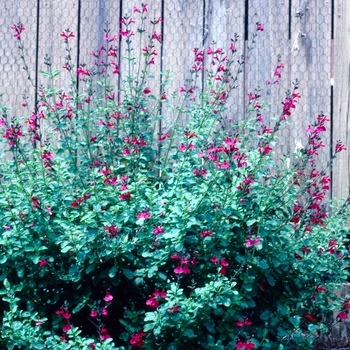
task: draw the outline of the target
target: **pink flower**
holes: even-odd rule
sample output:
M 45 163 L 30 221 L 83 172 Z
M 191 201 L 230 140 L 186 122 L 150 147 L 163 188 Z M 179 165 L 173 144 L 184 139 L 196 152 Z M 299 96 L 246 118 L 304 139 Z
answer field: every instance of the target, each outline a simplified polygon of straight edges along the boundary
M 124 155 L 130 155 L 131 154 L 129 149 L 127 146 L 122 153 Z
M 157 308 L 159 307 L 159 303 L 157 299 L 155 297 L 151 297 L 150 295 L 150 300 L 149 298 L 146 302 L 146 306 L 147 305 L 153 308 Z
M 142 347 L 144 344 L 144 340 L 143 342 L 142 337 L 146 336 L 146 333 L 142 332 L 144 331 L 140 331 L 136 333 L 131 337 L 131 338 L 129 342 L 130 346 L 131 344 L 133 348 L 140 347 Z
M 63 31 L 60 35 L 62 37 L 63 37 L 65 42 L 67 43 L 69 38 L 74 37 L 76 36 L 72 33 L 74 32 L 65 31 L 67 32 Z
M 260 245 L 261 241 L 260 243 L 260 236 L 255 237 L 257 238 L 251 239 L 251 238 L 249 235 L 248 238 L 245 243 L 247 247 L 251 247 L 255 245 Z
M 180 260 L 179 254 L 177 251 L 173 256 L 172 254 L 170 258 L 174 260 Z
M 236 349 L 241 349 L 250 350 L 254 349 L 256 345 L 250 341 L 248 342 L 250 343 L 248 343 L 244 341 L 242 342 L 239 338 L 236 346 Z
M 91 314 L 90 312 L 90 317 L 93 317 L 94 318 L 98 316 L 98 314 L 96 310 L 97 309 L 92 309 Z
M 168 132 L 167 132 L 163 135 L 158 136 L 158 141 L 161 142 L 167 139 L 168 138 L 170 138 L 170 134 L 169 136 Z
M 128 200 L 132 198 L 131 194 L 128 192 L 120 195 L 119 196 L 118 198 L 121 200 Z
M 175 306 L 171 308 L 168 308 L 168 309 L 171 313 L 175 313 L 179 311 L 180 307 L 181 306 Z
M 298 260 L 303 260 L 303 258 L 299 255 L 301 254 L 295 253 L 294 254 L 295 258 L 300 259 Z
M 226 260 L 226 258 L 223 258 L 221 261 L 221 266 L 225 267 L 229 266 L 229 264 Z
M 342 321 L 348 318 L 348 316 L 346 312 L 342 311 L 338 314 L 339 319 Z
M 177 274 L 190 274 L 190 269 L 188 268 L 188 264 L 186 263 L 181 266 L 180 265 L 179 263 L 178 266 L 174 269 L 174 273 Z
M 317 286 L 316 289 L 318 292 L 327 292 L 327 289 L 325 287 Z
M 110 293 L 108 289 L 106 292 L 105 298 L 104 296 L 104 301 L 107 302 L 111 302 L 113 299 L 113 297 Z
M 262 23 L 258 22 L 256 23 L 257 27 L 257 31 L 264 31 L 264 28 Z
M 101 314 L 101 315 L 107 317 L 108 315 L 107 306 L 106 306 L 102 309 Z
M 200 234 L 201 237 L 205 237 L 210 236 L 214 233 L 209 230 L 202 230 Z
M 250 325 L 253 323 L 251 322 L 250 322 L 248 318 L 244 318 L 246 319 L 244 321 L 238 320 L 240 321 L 236 322 L 236 324 L 238 327 L 242 327 L 246 325 Z
M 68 321 L 67 321 L 65 325 L 62 329 L 64 332 L 69 332 L 67 331 L 71 330 L 71 327 Z
M 138 211 L 137 219 L 150 219 L 151 217 L 150 212 L 149 214 L 148 210 L 143 210 L 145 211 Z
M 110 226 L 107 225 L 107 226 L 103 228 L 104 231 L 108 231 L 109 235 L 109 238 L 113 238 L 115 237 L 117 232 L 119 232 L 119 229 L 113 224 Z
M 164 229 L 163 229 L 162 225 L 158 225 L 160 226 L 155 226 L 154 231 L 153 229 L 153 234 L 162 234 L 164 233 Z
M 179 146 L 179 151 L 181 151 L 182 152 L 187 150 L 187 147 L 183 144 L 185 143 L 181 143 L 180 148 Z
M 210 258 L 210 261 L 214 263 L 215 264 L 219 264 L 219 261 L 217 257 L 216 256 L 212 256 L 214 257 Z
M 161 38 L 162 34 L 158 34 L 154 31 L 153 35 L 152 33 L 152 38 L 155 39 L 160 43 L 161 42 Z
M 342 141 L 337 141 L 335 149 L 336 153 L 340 152 L 344 150 L 348 150 L 347 149 L 341 142 Z
M 103 326 L 101 326 L 100 331 L 100 340 L 103 341 L 110 338 L 112 337 L 107 333 L 107 328 Z
M 39 267 L 41 268 L 49 264 L 48 263 L 45 259 L 40 259 L 39 262 Z
M 162 291 L 158 291 L 156 288 L 155 291 L 151 294 L 155 297 L 156 297 L 166 298 L 167 296 L 167 295 L 164 290 L 164 288 Z

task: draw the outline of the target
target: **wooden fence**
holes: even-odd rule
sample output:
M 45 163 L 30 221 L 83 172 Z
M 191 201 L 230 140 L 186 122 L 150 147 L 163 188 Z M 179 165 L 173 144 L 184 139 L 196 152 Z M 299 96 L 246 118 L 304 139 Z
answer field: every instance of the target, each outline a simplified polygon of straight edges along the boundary
M 280 154 L 293 151 L 298 143 L 305 144 L 307 127 L 321 111 L 332 119 L 325 139 L 327 146 L 321 154 L 324 165 L 329 161 L 337 139 L 342 140 L 350 149 L 349 129 L 349 105 L 350 1 L 344 0 L 148 0 L 148 19 L 163 17 L 164 23 L 158 27 L 164 39 L 161 48 L 162 58 L 154 70 L 169 69 L 177 75 L 168 89 L 175 91 L 188 79 L 193 47 L 205 47 L 213 41 L 225 48 L 235 32 L 240 36 L 238 51 L 245 55 L 257 22 L 261 22 L 265 29 L 256 41 L 255 49 L 245 67 L 239 81 L 240 87 L 230 100 L 230 112 L 233 118 L 239 120 L 245 117 L 246 94 L 260 85 L 263 98 L 271 102 L 271 111 L 265 114 L 270 117 L 279 114 L 285 90 L 290 89 L 292 80 L 298 77 L 302 97 L 289 125 L 281 133 Z M 75 33 L 72 55 L 78 67 L 81 63 L 92 64 L 91 50 L 102 45 L 104 23 L 108 21 L 113 32 L 119 33 L 121 17 L 126 13 L 131 14 L 134 6 L 142 7 L 138 0 L 12 0 L 0 2 L 0 93 L 5 93 L 1 100 L 12 109 L 12 115 L 22 115 L 29 112 L 21 107 L 24 93 L 34 92 L 21 69 L 16 40 L 12 38 L 11 25 L 20 21 L 26 28 L 24 35 L 26 46 L 27 63 L 35 86 L 40 84 L 40 70 L 44 69 L 44 57 L 47 53 L 51 57 L 53 66 L 61 70 L 65 62 L 63 40 L 59 36 L 63 29 L 68 28 Z M 336 197 L 345 196 L 349 181 L 349 152 L 342 152 L 330 170 L 333 185 L 332 194 Z M 278 54 L 284 64 L 284 76 L 278 89 L 266 82 L 273 76 Z M 34 108 L 34 101 L 29 100 L 30 109 Z M 62 83 L 66 77 L 62 74 Z

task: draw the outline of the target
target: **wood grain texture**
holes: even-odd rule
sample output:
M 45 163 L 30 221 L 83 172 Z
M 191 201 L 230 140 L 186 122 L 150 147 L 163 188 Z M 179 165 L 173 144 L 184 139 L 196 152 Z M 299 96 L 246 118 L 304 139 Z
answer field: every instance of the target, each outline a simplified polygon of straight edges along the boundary
M 233 2 L 229 0 L 211 0 L 207 2 L 205 9 L 205 39 L 204 43 L 206 47 L 210 46 L 212 49 L 221 47 L 230 58 L 230 52 L 229 48 L 232 40 L 236 32 L 239 36 L 238 40 L 235 45 L 237 52 L 233 55 L 236 63 L 244 53 L 244 31 L 245 1 L 241 0 Z M 238 81 L 234 84 L 238 87 L 233 90 L 227 101 L 227 110 L 225 114 L 225 118 L 228 122 L 224 124 L 230 125 L 230 120 L 237 121 L 244 119 L 244 92 L 244 71 L 238 75 Z M 235 64 L 233 72 L 237 72 L 239 65 Z M 211 62 L 205 66 L 208 68 Z
M 36 46 L 36 40 L 37 0 L 14 0 L 10 2 L 4 1 L 0 2 L 0 39 L 1 43 L 0 48 L 0 93 L 4 94 L 1 100 L 10 110 L 10 117 L 24 115 L 30 113 L 34 108 L 34 90 L 31 84 L 22 68 L 23 64 L 20 58 L 20 52 L 18 48 L 19 42 L 13 37 L 14 31 L 10 29 L 13 24 L 22 23 L 26 30 L 22 33 L 21 37 L 24 42 L 24 51 L 26 56 L 26 60 L 31 78 L 35 81 L 35 68 L 36 62 L 35 58 Z M 26 100 L 28 105 L 26 109 L 20 105 L 24 102 L 23 93 L 30 97 Z
M 164 66 L 165 70 L 170 70 L 173 75 L 172 81 L 167 87 L 167 94 L 170 98 L 174 93 L 177 97 L 179 94 L 179 89 L 182 85 L 187 89 L 191 86 L 195 86 L 201 92 L 202 76 L 201 72 L 192 82 L 190 70 L 194 61 L 193 48 L 203 49 L 204 4 L 202 0 L 187 1 L 187 0 L 165 1 L 164 20 L 166 24 L 164 27 Z M 164 111 L 166 118 L 173 121 L 176 117 L 177 113 L 169 110 Z M 182 123 L 186 125 L 187 119 L 185 115 Z M 174 101 L 181 99 L 178 96 Z
M 249 0 L 248 16 L 249 22 L 248 45 L 251 45 L 253 34 L 258 33 L 253 48 L 246 66 L 248 82 L 247 80 L 248 92 L 254 93 L 255 89 L 260 88 L 260 104 L 269 103 L 262 111 L 263 125 L 270 127 L 274 127 L 276 121 L 272 119 L 281 116 L 282 108 L 282 102 L 285 96 L 285 92 L 291 88 L 289 74 L 290 70 L 289 57 L 290 52 L 289 29 L 289 1 L 271 0 L 262 2 L 258 0 Z M 275 155 L 277 159 L 290 151 L 289 127 L 283 124 L 278 134 L 280 139 L 275 150 Z M 275 73 L 279 58 L 286 68 L 277 70 L 282 74 L 281 80 Z M 264 31 L 257 31 L 257 22 L 263 25 Z
M 350 123 L 349 118 L 350 94 L 349 96 L 350 74 L 350 3 L 347 1 L 336 0 L 334 10 L 334 76 L 333 117 L 333 150 L 337 140 L 341 140 L 349 150 L 339 153 L 333 164 L 333 197 L 342 198 L 348 195 L 350 163 L 349 154 L 350 145 L 349 134 Z
M 68 29 L 74 33 L 75 37 L 69 39 L 69 45 L 71 48 L 71 55 L 74 66 L 74 70 L 76 71 L 77 53 L 77 37 L 78 15 L 78 0 L 64 1 L 61 2 L 57 1 L 42 0 L 40 3 L 40 11 L 39 34 L 40 38 L 39 45 L 39 69 L 45 71 L 44 58 L 46 54 L 51 58 L 52 68 L 59 70 L 61 73 L 55 80 L 55 87 L 65 91 L 69 89 L 69 84 L 70 76 L 67 71 L 63 68 L 66 62 L 65 54 L 66 55 L 64 39 L 59 35 L 66 29 Z M 45 88 L 47 85 L 47 80 L 41 76 L 39 80 Z
M 299 87 L 301 98 L 295 113 L 291 120 L 291 136 L 295 143 L 300 142 L 304 147 L 307 142 L 307 135 L 305 131 L 309 125 L 313 123 L 318 114 L 322 112 L 329 117 L 330 113 L 330 69 L 331 47 L 331 5 L 330 1 L 321 1 L 311 0 L 303 1 L 300 8 L 300 1 L 292 0 L 292 35 L 291 70 L 292 78 L 298 78 L 300 82 Z M 325 168 L 329 161 L 330 149 L 330 125 L 328 125 L 328 131 L 322 135 L 324 142 L 327 146 L 319 151 L 319 160 Z M 297 17 L 298 11 L 302 16 Z

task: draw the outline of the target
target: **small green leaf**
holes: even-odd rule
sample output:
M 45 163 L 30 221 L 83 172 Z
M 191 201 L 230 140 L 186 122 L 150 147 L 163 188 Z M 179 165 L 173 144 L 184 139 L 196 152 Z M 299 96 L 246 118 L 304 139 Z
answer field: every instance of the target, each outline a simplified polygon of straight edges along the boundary
M 115 276 L 117 271 L 117 267 L 115 266 L 113 266 L 109 271 L 108 275 L 111 279 L 112 278 Z

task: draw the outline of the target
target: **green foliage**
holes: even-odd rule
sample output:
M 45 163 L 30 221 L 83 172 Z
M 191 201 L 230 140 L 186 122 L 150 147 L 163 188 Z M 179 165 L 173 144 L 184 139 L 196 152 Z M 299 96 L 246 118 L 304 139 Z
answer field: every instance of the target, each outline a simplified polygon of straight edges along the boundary
M 342 309 L 337 320 L 344 319 L 350 306 L 348 301 L 337 298 L 335 292 L 347 279 L 348 200 L 330 209 L 327 195 L 330 180 L 325 169 L 318 170 L 316 161 L 327 119 L 321 114 L 307 131 L 309 141 L 305 148 L 277 162 L 273 150 L 277 148 L 278 132 L 299 99 L 296 83 L 283 101 L 283 108 L 273 127 L 267 127 L 262 120 L 263 105 L 258 92 L 249 94 L 248 119 L 237 124 L 227 117 L 226 102 L 244 62 L 235 63 L 235 37 L 226 56 L 221 48 L 196 51 L 189 84 L 170 97 L 167 89 L 171 72 L 164 72 L 162 83 L 151 91 L 154 51 L 159 38 L 155 30 L 144 49 L 144 65 L 131 55 L 131 19 L 125 16 L 123 24 L 126 46 L 126 59 L 122 67 L 118 67 L 113 39 L 106 28 L 106 47 L 95 53 L 96 65 L 93 70 L 78 66 L 77 73 L 85 92 L 77 91 L 76 72 L 68 54 L 65 68 L 72 75 L 69 93 L 56 89 L 53 83 L 59 72 L 47 64 L 48 86 L 39 90 L 37 110 L 26 120 L 9 118 L 7 108 L 1 106 L 3 142 L 8 144 L 7 160 L 0 164 L 0 280 L 3 284 L 1 308 L 1 346 L 10 349 L 125 349 L 140 347 L 144 349 L 310 349 L 316 337 L 332 325 L 324 323 L 325 317 L 336 309 Z M 196 82 L 204 66 L 204 55 L 212 63 L 207 72 L 208 80 L 202 91 Z M 128 73 L 119 90 L 117 76 L 123 67 Z M 23 26 L 14 26 L 21 51 L 23 46 L 20 36 Z M 71 33 L 67 31 L 61 34 L 70 50 Z M 345 149 L 338 142 L 335 154 Z M 276 69 L 279 73 L 284 66 L 279 62 Z M 182 119 L 189 120 L 185 128 L 181 123 Z

